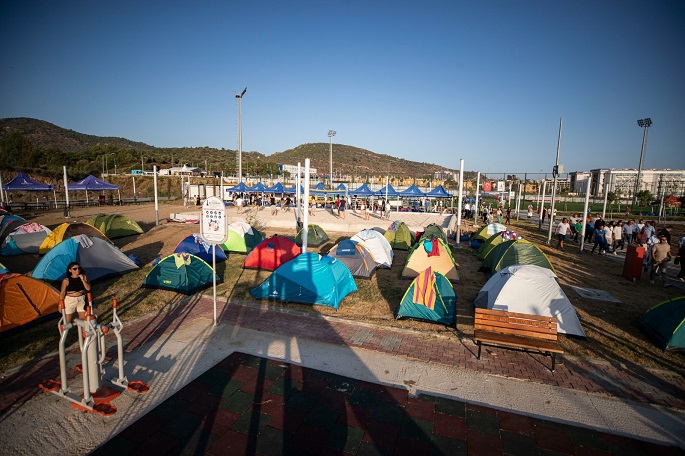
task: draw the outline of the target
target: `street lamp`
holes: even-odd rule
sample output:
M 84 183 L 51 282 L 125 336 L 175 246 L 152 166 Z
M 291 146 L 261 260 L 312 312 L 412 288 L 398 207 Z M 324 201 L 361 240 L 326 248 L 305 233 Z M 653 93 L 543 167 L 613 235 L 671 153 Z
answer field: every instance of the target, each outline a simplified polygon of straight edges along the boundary
M 241 111 L 241 106 L 243 97 L 247 90 L 246 86 L 240 94 L 236 94 L 235 96 L 237 100 L 237 125 L 238 159 L 238 183 L 242 182 L 242 134 Z
M 644 128 L 642 145 L 640 158 L 638 172 L 635 185 L 635 189 L 633 197 L 633 205 L 635 205 L 637 200 L 637 194 L 640 188 L 640 182 L 646 144 L 648 129 L 652 124 L 651 118 L 637 120 L 638 127 Z
M 333 189 L 333 164 L 332 145 L 332 141 L 334 135 L 335 137 L 336 133 L 337 132 L 333 130 L 329 130 L 328 135 L 330 143 L 330 168 L 329 172 L 330 176 L 330 188 Z
M 116 155 L 113 153 L 102 154 L 103 169 L 102 172 L 103 177 L 108 174 L 107 157 L 111 155 Z

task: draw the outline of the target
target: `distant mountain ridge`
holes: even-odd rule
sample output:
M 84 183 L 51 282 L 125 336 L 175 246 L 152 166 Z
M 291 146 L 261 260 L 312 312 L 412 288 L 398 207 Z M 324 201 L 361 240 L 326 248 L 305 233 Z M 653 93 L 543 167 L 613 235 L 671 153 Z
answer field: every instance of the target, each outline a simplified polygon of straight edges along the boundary
M 233 150 L 199 147 L 160 148 L 123 138 L 94 136 L 63 128 L 42 120 L 27 118 L 0 118 L 0 148 L 16 148 L 18 138 L 39 153 L 39 160 L 51 162 L 55 153 L 78 153 L 83 173 L 90 172 L 82 160 L 88 160 L 92 169 L 96 171 L 100 168 L 98 161 L 106 153 L 113 153 L 121 170 L 139 168 L 144 165 L 156 164 L 161 168 L 171 166 L 172 159 L 174 166 L 184 163 L 192 163 L 213 170 L 221 170 L 229 174 L 235 173 L 237 152 Z M 333 164 L 335 173 L 352 174 L 359 176 L 370 175 L 382 176 L 388 173 L 408 177 L 419 177 L 431 175 L 437 171 L 455 171 L 438 165 L 401 159 L 352 146 L 333 143 Z M 328 142 L 303 144 L 268 156 L 256 151 L 243 152 L 243 173 L 278 174 L 276 164 L 304 164 L 305 158 L 310 158 L 312 167 L 317 168 L 318 174 L 328 174 L 330 166 L 330 146 Z M 0 163 L 0 167 L 12 168 L 25 167 L 4 163 Z M 10 146 L 3 139 L 11 136 L 13 140 Z M 33 163 L 37 169 L 43 168 L 41 163 Z M 23 148 L 30 147 L 23 143 Z

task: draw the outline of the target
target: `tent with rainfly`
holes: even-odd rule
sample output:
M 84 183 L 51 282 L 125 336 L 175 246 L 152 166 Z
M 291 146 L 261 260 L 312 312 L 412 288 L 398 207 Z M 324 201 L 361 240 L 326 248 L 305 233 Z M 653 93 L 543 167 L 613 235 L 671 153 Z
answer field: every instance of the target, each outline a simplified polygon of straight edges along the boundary
M 648 334 L 657 346 L 664 351 L 685 351 L 685 296 L 681 296 L 660 303 L 650 309 L 642 315 L 637 324 L 644 332 Z
M 2 240 L 0 251 L 3 256 L 30 254 L 39 253 L 40 247 L 45 239 L 52 231 L 43 225 L 33 222 L 22 224 L 18 226 Z
M 456 321 L 456 295 L 450 281 L 440 273 L 428 268 L 415 278 L 406 291 L 400 303 L 396 318 L 409 318 L 449 325 L 454 325 Z
M 186 253 L 194 255 L 211 264 L 213 260 L 212 247 L 215 251 L 215 258 L 217 262 L 224 261 L 227 259 L 226 255 L 223 250 L 219 245 L 206 243 L 199 233 L 194 233 L 183 238 L 178 244 L 172 253 Z
M 383 268 L 391 268 L 394 256 L 394 253 L 390 244 L 383 234 L 373 229 L 366 229 L 359 232 L 352 237 L 351 240 L 357 242 L 365 247 L 371 254 L 376 262 Z
M 59 303 L 59 292 L 51 286 L 33 278 L 18 274 L 5 274 L 0 277 L 0 332 L 17 327 L 58 311 Z
M 200 258 L 191 254 L 183 253 L 175 253 L 164 258 L 158 262 L 148 274 L 144 280 L 143 287 L 164 289 L 186 294 L 192 294 L 202 289 L 212 286 L 215 277 L 217 283 L 221 283 L 222 279 L 215 274 L 211 266 L 206 262 Z
M 40 246 L 38 253 L 43 254 L 47 253 L 50 249 L 64 240 L 77 235 L 83 234 L 92 237 L 97 237 L 111 243 L 108 237 L 106 236 L 99 230 L 93 226 L 85 223 L 62 223 L 55 228 L 44 240 Z
M 379 266 L 371 254 L 363 245 L 348 239 L 340 242 L 331 248 L 327 255 L 341 261 L 347 267 L 354 277 L 365 278 L 370 278 L 378 266 Z
M 319 226 L 315 224 L 308 224 L 307 245 L 315 247 L 321 245 L 329 239 L 327 233 Z M 297 234 L 295 241 L 296 244 L 302 246 L 302 228 Z
M 224 251 L 236 253 L 250 253 L 258 244 L 264 240 L 264 237 L 258 229 L 245 222 L 237 221 L 228 225 L 228 234 L 227 239 L 221 246 Z
M 101 214 L 90 217 L 86 222 L 86 223 L 96 228 L 110 239 L 119 238 L 143 233 L 143 229 L 139 225 L 139 224 L 127 216 L 119 214 Z
M 447 278 L 451 283 L 461 283 L 458 271 L 458 267 L 447 244 L 439 238 L 433 239 L 425 239 L 417 243 L 412 249 L 409 254 L 404 268 L 400 277 L 404 279 L 417 277 L 421 272 L 430 267 L 434 272 L 439 272 Z
M 85 235 L 79 235 L 62 241 L 45 254 L 32 271 L 31 276 L 37 279 L 53 281 L 59 281 L 66 277 L 66 267 L 71 262 L 78 262 L 84 270 L 91 282 L 113 276 L 122 275 L 130 271 L 139 269 L 135 263 L 116 247 L 103 239 L 90 237 Z
M 512 231 L 502 231 L 502 232 L 494 234 L 483 243 L 476 253 L 477 258 L 484 260 L 493 249 L 497 246 L 506 241 L 511 240 L 519 239 L 521 237 L 518 234 Z
M 395 220 L 389 227 L 384 234 L 384 236 L 388 241 L 393 249 L 406 250 L 410 249 L 412 245 L 412 235 L 407 225 L 403 221 Z
M 250 269 L 260 269 L 273 271 L 284 263 L 293 259 L 301 253 L 301 248 L 292 241 L 286 237 L 275 235 L 260 242 L 248 255 L 243 263 L 243 268 Z
M 350 272 L 344 264 L 336 259 L 310 252 L 305 252 L 292 260 L 282 265 L 277 269 L 261 284 L 249 291 L 255 299 L 271 299 L 287 303 L 294 302 L 321 305 L 331 307 L 337 310 L 341 301 L 350 293 L 357 290 L 357 286 Z
M 505 268 L 494 274 L 481 289 L 474 302 L 476 307 L 492 309 L 531 315 L 552 316 L 557 319 L 558 327 L 558 333 L 586 337 L 579 320 L 575 309 L 555 279 L 556 275 L 549 269 L 533 265 L 513 265 Z
M 506 226 L 496 222 L 493 222 L 482 227 L 471 235 L 471 247 L 480 248 L 485 241 L 494 234 L 502 232 L 507 230 Z
M 425 227 L 420 239 L 429 239 L 438 238 L 442 240 L 447 244 L 447 238 L 442 228 L 436 224 L 433 223 Z
M 485 259 L 482 265 L 481 270 L 491 270 L 493 273 L 512 265 L 526 265 L 531 264 L 546 268 L 554 272 L 554 268 L 548 258 L 540 248 L 526 240 L 522 239 L 506 241 L 495 247 Z

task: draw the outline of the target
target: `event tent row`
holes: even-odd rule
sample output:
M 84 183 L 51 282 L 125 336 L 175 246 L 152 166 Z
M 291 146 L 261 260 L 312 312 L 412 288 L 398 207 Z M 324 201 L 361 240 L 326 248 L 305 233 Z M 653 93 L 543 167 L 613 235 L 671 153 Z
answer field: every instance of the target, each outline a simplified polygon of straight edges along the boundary
M 7 183 L 1 186 L 3 192 L 18 191 L 52 191 L 56 201 L 55 189 L 53 185 L 45 184 L 32 179 L 24 173 L 19 172 L 16 176 Z M 67 191 L 86 191 L 86 200 L 88 200 L 88 191 L 120 190 L 118 186 L 99 179 L 91 175 L 85 178 L 72 184 L 67 185 Z M 2 198 L 4 202 L 4 193 Z
M 310 193 L 322 195 L 320 194 L 344 193 L 351 196 L 362 197 L 378 196 L 397 197 L 418 197 L 439 198 L 449 198 L 453 196 L 441 185 L 428 192 L 423 192 L 418 186 L 413 185 L 401 192 L 394 189 L 392 185 L 385 186 L 377 191 L 373 191 L 366 183 L 354 190 L 351 190 L 341 183 L 334 191 L 326 190 L 321 182 L 310 188 Z M 272 186 L 268 187 L 260 182 L 249 188 L 245 183 L 241 182 L 240 184 L 224 189 L 228 192 L 259 193 L 276 193 L 295 194 L 297 190 L 295 186 L 286 189 L 280 182 Z M 304 194 L 304 189 L 300 185 L 300 193 Z

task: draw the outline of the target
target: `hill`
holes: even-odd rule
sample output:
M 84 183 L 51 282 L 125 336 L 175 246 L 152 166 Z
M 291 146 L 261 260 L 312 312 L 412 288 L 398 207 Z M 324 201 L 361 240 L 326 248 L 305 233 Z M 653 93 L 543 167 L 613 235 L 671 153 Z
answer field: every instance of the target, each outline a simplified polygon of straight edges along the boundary
M 94 136 L 59 127 L 46 121 L 28 118 L 0 118 L 0 169 L 29 172 L 57 177 L 65 165 L 75 177 L 106 172 L 128 172 L 132 169 L 151 169 L 156 164 L 160 169 L 187 164 L 204 168 L 209 172 L 222 171 L 227 175 L 235 175 L 237 166 L 237 154 L 235 150 L 204 147 L 159 148 L 123 138 Z M 376 153 L 362 148 L 333 143 L 333 164 L 335 173 L 360 176 L 383 176 L 388 173 L 394 176 L 423 177 L 438 171 L 455 171 L 431 163 L 417 162 Z M 277 164 L 304 164 L 305 158 L 310 158 L 312 165 L 321 174 L 327 175 L 329 171 L 330 155 L 330 143 L 309 143 L 267 156 L 257 151 L 243 152 L 243 174 L 279 175 Z

